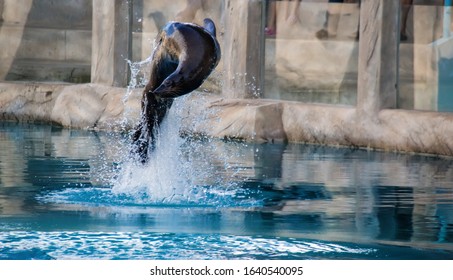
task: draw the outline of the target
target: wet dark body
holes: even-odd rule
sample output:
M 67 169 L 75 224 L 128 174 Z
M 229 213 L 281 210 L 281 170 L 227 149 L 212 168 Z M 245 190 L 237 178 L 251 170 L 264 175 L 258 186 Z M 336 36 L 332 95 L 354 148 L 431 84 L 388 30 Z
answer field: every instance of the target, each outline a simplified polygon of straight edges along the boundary
M 205 19 L 203 27 L 191 23 L 170 22 L 163 29 L 159 36 L 157 46 L 153 53 L 150 79 L 143 92 L 140 122 L 133 135 L 133 151 L 142 163 L 146 163 L 148 159 L 148 154 L 154 147 L 159 127 L 171 106 L 174 98 L 191 92 L 199 87 L 217 65 L 220 59 L 220 48 L 216 38 L 216 31 L 214 23 L 209 19 Z

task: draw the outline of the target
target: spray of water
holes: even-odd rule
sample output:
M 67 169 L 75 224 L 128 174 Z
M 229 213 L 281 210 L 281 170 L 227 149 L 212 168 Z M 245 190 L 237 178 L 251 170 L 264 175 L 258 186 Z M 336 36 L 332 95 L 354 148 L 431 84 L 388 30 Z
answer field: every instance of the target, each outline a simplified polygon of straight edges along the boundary
M 154 149 L 151 153 L 147 164 L 143 165 L 134 159 L 134 155 L 124 151 L 117 174 L 110 182 L 112 193 L 116 195 L 127 195 L 147 203 L 163 205 L 185 205 L 190 204 L 203 205 L 229 203 L 235 199 L 238 190 L 228 174 L 235 174 L 228 171 L 230 167 L 229 155 L 219 152 L 215 152 L 216 146 L 211 140 L 195 141 L 180 136 L 183 107 L 189 96 L 184 96 L 176 99 L 173 105 L 159 129 L 157 141 Z M 146 83 L 146 73 L 152 58 L 148 59 L 137 63 L 130 63 L 132 76 L 130 84 L 123 100 L 126 102 L 134 88 L 143 87 Z M 206 145 L 210 146 L 210 152 L 206 153 Z M 200 116 L 201 120 L 207 116 Z
M 143 196 L 148 196 L 153 201 L 159 201 L 174 200 L 188 195 L 187 192 L 190 188 L 190 184 L 184 176 L 184 170 L 181 164 L 181 156 L 180 147 L 184 141 L 179 135 L 180 123 L 180 119 L 177 108 L 173 108 L 168 114 L 161 126 L 155 147 L 148 163 L 143 165 L 134 159 L 134 155 L 130 155 L 123 161 L 120 173 L 113 183 L 112 191 L 115 193 L 127 193 L 138 197 Z

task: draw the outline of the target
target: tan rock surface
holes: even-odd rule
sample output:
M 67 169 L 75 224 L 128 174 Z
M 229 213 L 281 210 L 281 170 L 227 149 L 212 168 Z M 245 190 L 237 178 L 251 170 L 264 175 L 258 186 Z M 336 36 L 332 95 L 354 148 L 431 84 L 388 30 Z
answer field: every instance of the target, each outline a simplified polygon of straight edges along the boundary
M 453 115 L 445 113 L 390 109 L 381 110 L 378 115 L 358 110 L 353 107 L 313 104 L 257 99 L 224 99 L 217 95 L 194 93 L 186 98 L 180 98 L 175 101 L 182 110 L 182 133 L 190 135 L 203 135 L 216 138 L 228 138 L 257 142 L 278 142 L 283 141 L 378 149 L 388 151 L 399 151 L 435 154 L 453 156 Z M 137 89 L 128 94 L 126 89 L 92 84 L 66 85 L 48 84 L 0 84 L 0 119 L 11 119 L 21 121 L 39 121 L 52 122 L 63 126 L 87 129 L 118 130 L 129 130 L 137 124 L 140 111 L 141 90 Z

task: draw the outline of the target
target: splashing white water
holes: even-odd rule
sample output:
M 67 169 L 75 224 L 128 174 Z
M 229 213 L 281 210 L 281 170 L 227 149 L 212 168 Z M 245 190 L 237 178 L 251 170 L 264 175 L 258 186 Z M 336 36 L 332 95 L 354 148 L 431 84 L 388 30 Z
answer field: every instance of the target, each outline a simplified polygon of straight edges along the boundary
M 179 134 L 181 119 L 178 113 L 178 106 L 174 106 L 169 112 L 160 127 L 154 151 L 150 155 L 149 162 L 145 165 L 135 162 L 131 155 L 123 164 L 120 176 L 114 182 L 112 190 L 115 193 L 125 193 L 133 195 L 148 194 L 153 201 L 162 201 L 168 199 L 175 199 L 176 195 L 187 196 L 187 189 L 190 189 L 190 183 L 187 179 L 180 159 L 181 155 L 179 148 L 184 141 Z
M 187 97 L 180 97 L 174 104 L 160 126 L 155 148 L 149 155 L 149 161 L 144 165 L 134 160 L 133 155 L 128 155 L 121 165 L 118 177 L 111 182 L 113 195 L 125 195 L 135 197 L 137 202 L 153 205 L 182 205 L 205 206 L 254 206 L 259 202 L 249 196 L 249 191 L 241 189 L 234 177 L 242 170 L 230 162 L 231 157 L 242 158 L 236 154 L 217 149 L 223 145 L 216 146 L 216 141 L 207 140 L 203 141 L 194 141 L 182 138 L 180 134 L 182 119 L 181 111 Z

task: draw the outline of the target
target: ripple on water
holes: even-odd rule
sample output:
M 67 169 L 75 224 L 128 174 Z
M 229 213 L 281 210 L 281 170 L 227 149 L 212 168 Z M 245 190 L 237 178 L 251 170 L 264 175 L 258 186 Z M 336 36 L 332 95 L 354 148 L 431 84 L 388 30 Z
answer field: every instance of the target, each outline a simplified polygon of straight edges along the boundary
M 38 201 L 45 203 L 60 204 L 76 204 L 86 206 L 116 206 L 139 207 L 177 207 L 204 208 L 253 207 L 262 206 L 262 200 L 256 197 L 256 194 L 251 192 L 250 190 L 238 189 L 228 191 L 223 189 L 219 190 L 220 187 L 191 187 L 190 190 L 182 194 L 175 193 L 171 194 L 167 197 L 158 196 L 154 197 L 152 193 L 144 192 L 131 194 L 123 193 L 115 193 L 109 188 L 98 188 L 92 187 L 90 188 L 67 188 L 62 190 L 50 191 L 37 197 Z
M 350 258 L 366 258 L 376 254 L 378 250 L 371 248 L 362 248 L 356 245 L 344 245 L 317 241 L 301 240 L 289 238 L 269 238 L 248 236 L 186 234 L 166 234 L 142 232 L 82 232 L 0 232 L 0 259 L 126 259 L 130 260 L 137 259 L 304 259 L 323 258 L 327 259 Z

